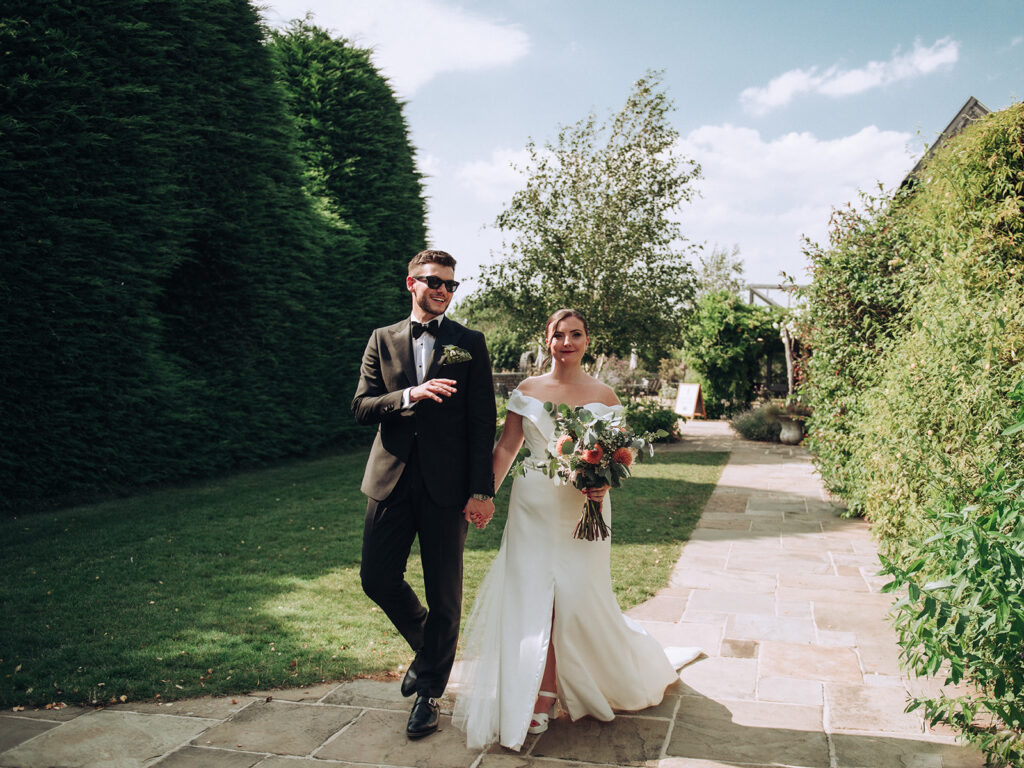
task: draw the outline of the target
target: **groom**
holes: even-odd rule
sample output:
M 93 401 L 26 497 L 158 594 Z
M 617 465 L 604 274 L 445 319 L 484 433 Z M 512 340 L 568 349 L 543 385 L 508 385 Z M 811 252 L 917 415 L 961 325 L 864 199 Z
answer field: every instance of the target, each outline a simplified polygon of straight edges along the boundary
M 437 731 L 439 697 L 443 694 L 455 658 L 462 604 L 462 558 L 468 520 L 483 528 L 494 512 L 491 458 L 495 432 L 496 410 L 491 369 L 483 335 L 444 316 L 458 283 L 454 278 L 455 259 L 443 250 L 423 250 L 410 261 L 405 283 L 412 298 L 411 317 L 373 332 L 365 350 L 352 409 L 358 423 L 379 425 L 360 489 L 369 497 L 364 527 L 361 576 L 363 590 L 381 608 L 416 653 L 400 687 L 404 696 L 417 695 L 407 724 L 407 736 L 416 739 Z M 419 536 L 427 608 L 403 578 L 414 537 Z

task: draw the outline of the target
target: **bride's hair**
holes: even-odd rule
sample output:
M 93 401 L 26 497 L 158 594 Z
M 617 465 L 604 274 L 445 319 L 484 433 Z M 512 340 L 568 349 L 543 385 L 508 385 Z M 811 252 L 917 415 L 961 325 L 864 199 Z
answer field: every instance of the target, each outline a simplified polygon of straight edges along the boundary
M 545 326 L 545 338 L 546 342 L 550 342 L 553 327 L 567 317 L 573 317 L 579 319 L 583 325 L 584 333 L 589 337 L 589 328 L 586 318 L 578 311 L 574 309 L 564 308 L 555 311 L 548 319 Z

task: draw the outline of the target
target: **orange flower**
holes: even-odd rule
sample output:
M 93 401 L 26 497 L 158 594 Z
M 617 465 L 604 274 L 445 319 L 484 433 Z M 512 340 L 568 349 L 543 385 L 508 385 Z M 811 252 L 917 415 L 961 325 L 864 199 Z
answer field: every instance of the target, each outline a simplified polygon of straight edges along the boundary
M 596 465 L 600 462 L 603 456 L 603 449 L 600 444 L 595 444 L 594 448 L 589 450 L 583 450 L 580 452 L 583 459 L 587 463 Z
M 630 450 L 625 447 L 619 447 L 613 454 L 612 459 L 616 462 L 627 467 L 630 466 L 633 460 L 633 456 Z
M 561 456 L 566 455 L 570 455 L 575 449 L 575 444 L 570 435 L 564 435 L 556 442 L 556 453 Z

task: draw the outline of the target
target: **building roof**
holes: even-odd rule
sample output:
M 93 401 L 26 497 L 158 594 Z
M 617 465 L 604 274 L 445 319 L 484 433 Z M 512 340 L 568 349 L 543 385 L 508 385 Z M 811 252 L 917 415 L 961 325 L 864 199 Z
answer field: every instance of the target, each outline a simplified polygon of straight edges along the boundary
M 975 97 L 971 96 L 960 109 L 907 175 L 901 183 L 901 187 L 905 187 L 937 149 L 958 134 L 970 123 L 990 113 L 989 109 L 979 102 Z

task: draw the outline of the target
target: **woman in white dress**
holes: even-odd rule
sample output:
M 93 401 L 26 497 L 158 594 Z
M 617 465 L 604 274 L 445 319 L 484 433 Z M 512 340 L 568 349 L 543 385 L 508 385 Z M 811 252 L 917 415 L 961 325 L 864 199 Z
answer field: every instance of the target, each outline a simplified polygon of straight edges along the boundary
M 545 731 L 556 700 L 574 721 L 586 715 L 608 722 L 616 710 L 637 711 L 660 703 L 666 688 L 678 679 L 677 669 L 701 654 L 700 648 L 669 648 L 669 654 L 638 624 L 622 614 L 613 593 L 610 575 L 610 539 L 589 541 L 572 538 L 585 500 L 573 486 L 559 486 L 527 460 L 525 476 L 515 478 L 501 546 L 480 588 L 463 636 L 458 692 L 452 721 L 467 734 L 467 746 L 480 749 L 496 741 L 511 749 L 520 750 L 527 734 Z M 622 407 L 612 389 L 584 372 L 580 363 L 589 341 L 585 319 L 575 310 L 559 310 L 550 317 L 545 331 L 554 366 L 549 373 L 525 380 L 510 396 L 504 429 L 492 456 L 497 491 L 524 441 L 532 456 L 542 459 L 555 424 L 543 407 L 544 401 L 586 407 L 599 417 Z M 603 502 L 603 517 L 611 525 L 611 505 L 605 488 L 588 491 L 590 498 Z

